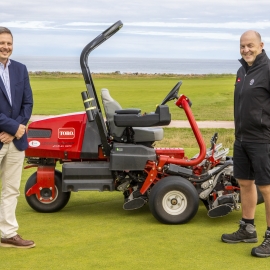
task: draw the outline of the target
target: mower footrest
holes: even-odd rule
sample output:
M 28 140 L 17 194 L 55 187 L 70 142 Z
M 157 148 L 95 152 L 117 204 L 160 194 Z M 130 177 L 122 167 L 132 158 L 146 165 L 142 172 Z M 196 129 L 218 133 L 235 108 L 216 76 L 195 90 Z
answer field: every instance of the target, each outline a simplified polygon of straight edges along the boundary
M 94 162 L 76 162 L 64 163 L 62 173 L 63 178 L 63 182 L 62 189 L 63 192 L 85 190 L 110 191 L 115 191 L 114 183 L 111 171 L 109 169 L 109 162 L 103 162 L 98 161 Z

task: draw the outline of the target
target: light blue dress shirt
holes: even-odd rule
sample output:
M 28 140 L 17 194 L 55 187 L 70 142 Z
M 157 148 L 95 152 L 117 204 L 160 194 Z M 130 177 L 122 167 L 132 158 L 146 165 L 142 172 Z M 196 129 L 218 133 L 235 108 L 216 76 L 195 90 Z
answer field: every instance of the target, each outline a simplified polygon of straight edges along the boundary
M 9 99 L 11 105 L 12 105 L 12 101 L 11 94 L 10 85 L 9 72 L 9 68 L 8 68 L 11 63 L 9 59 L 8 60 L 6 64 L 6 66 L 4 66 L 4 64 L 0 62 L 0 75 L 3 82 L 5 86 Z

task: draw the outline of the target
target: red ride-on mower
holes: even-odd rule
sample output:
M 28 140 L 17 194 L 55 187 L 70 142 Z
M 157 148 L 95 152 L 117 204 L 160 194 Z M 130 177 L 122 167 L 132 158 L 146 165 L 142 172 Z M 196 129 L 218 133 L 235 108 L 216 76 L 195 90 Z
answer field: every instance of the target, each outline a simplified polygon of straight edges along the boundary
M 102 114 L 100 105 L 88 65 L 89 53 L 113 35 L 123 26 L 122 22 L 118 21 L 102 33 L 86 46 L 81 53 L 80 62 L 87 90 L 81 93 L 86 112 L 62 115 L 32 122 L 28 128 L 28 137 L 29 147 L 26 151 L 29 167 L 37 166 L 37 170 L 27 181 L 25 189 L 26 200 L 33 209 L 40 212 L 54 212 L 60 210 L 68 203 L 71 191 L 89 190 L 102 191 L 122 191 L 124 196 L 124 210 L 138 209 L 148 202 L 152 213 L 156 219 L 163 223 L 174 224 L 186 223 L 194 217 L 197 212 L 200 199 L 207 208 L 209 217 L 218 217 L 226 215 L 235 209 L 239 210 L 239 186 L 232 174 L 232 159 L 227 156 L 229 149 L 224 149 L 221 144 L 217 144 L 217 133 L 211 139 L 211 147 L 207 149 L 190 108 L 191 103 L 186 96 L 178 94 L 182 81 L 178 82 L 168 94 L 155 111 L 147 114 L 141 114 L 140 109 L 122 109 L 118 102 L 113 99 L 107 89 L 101 89 L 101 97 L 105 112 L 106 123 Z M 154 142 L 163 139 L 163 131 L 161 127 L 169 124 L 171 120 L 169 109 L 166 103 L 172 100 L 176 100 L 175 105 L 185 111 L 200 148 L 200 153 L 190 159 L 186 158 L 182 148 L 153 148 Z M 57 161 L 62 164 L 62 172 L 55 169 Z

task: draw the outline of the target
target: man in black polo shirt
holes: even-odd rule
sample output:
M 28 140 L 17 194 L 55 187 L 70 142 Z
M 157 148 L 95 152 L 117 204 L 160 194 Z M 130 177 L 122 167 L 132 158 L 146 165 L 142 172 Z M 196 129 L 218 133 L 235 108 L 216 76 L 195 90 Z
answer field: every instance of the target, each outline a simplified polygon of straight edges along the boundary
M 242 65 L 238 70 L 235 84 L 234 103 L 235 132 L 234 155 L 234 176 L 238 181 L 240 186 L 242 210 L 242 219 L 238 231 L 231 234 L 222 234 L 221 240 L 227 243 L 236 243 L 240 242 L 253 243 L 258 242 L 254 219 L 257 200 L 257 195 L 256 184 L 264 197 L 265 204 L 267 228 L 265 234 L 265 238 L 261 245 L 252 249 L 251 254 L 258 257 L 266 257 L 270 256 L 270 61 L 263 48 L 264 45 L 258 32 L 250 30 L 242 34 L 240 41 L 240 53 L 243 58 L 239 61 Z

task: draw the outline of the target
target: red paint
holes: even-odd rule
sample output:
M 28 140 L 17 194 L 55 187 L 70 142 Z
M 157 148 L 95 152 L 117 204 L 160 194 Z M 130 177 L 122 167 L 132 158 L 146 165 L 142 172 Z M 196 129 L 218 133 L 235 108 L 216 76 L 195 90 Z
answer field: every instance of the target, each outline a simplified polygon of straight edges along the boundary
M 36 194 L 37 197 L 40 201 L 45 202 L 51 202 L 55 197 L 55 183 L 54 179 L 55 175 L 55 167 L 53 166 L 38 166 L 37 173 L 37 183 L 30 188 L 26 193 L 26 196 L 30 196 L 34 194 Z M 51 198 L 43 198 L 41 194 L 42 189 L 46 189 L 44 188 L 52 190 L 51 191 Z
M 169 156 L 171 158 L 180 158 L 180 159 L 184 158 L 184 149 L 182 148 L 155 148 L 156 153 L 158 156 L 163 155 Z
M 47 118 L 39 121 L 35 121 L 29 124 L 28 130 L 35 129 L 51 129 L 52 133 L 50 138 L 28 138 L 29 148 L 25 151 L 26 157 L 33 157 L 62 159 L 66 159 L 66 158 L 75 160 L 80 159 L 80 155 L 83 141 L 87 118 L 85 112 L 82 113 L 70 114 Z M 31 141 L 37 141 L 41 144 L 37 147 L 31 147 Z
M 184 154 L 182 148 L 177 154 L 177 150 L 166 150 L 166 148 L 162 149 L 160 148 L 155 150 L 157 154 L 158 160 L 158 164 L 148 161 L 145 171 L 148 175 L 140 191 L 143 195 L 147 191 L 149 187 L 163 177 L 163 169 L 166 164 L 174 164 L 184 166 L 196 166 L 204 160 L 206 153 L 206 146 L 200 131 L 198 127 L 188 102 L 189 102 L 188 98 L 183 95 L 181 95 L 175 103 L 178 107 L 183 108 L 185 112 L 192 129 L 197 141 L 200 148 L 200 152 L 198 156 L 192 160 L 184 158 Z M 177 157 L 171 157 L 174 153 Z M 155 179 L 152 178 L 155 177 Z

